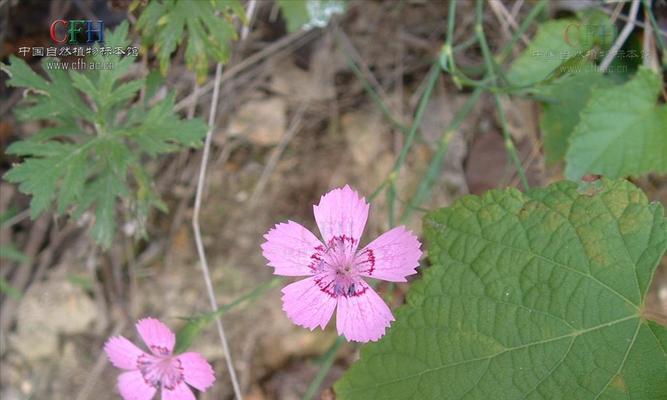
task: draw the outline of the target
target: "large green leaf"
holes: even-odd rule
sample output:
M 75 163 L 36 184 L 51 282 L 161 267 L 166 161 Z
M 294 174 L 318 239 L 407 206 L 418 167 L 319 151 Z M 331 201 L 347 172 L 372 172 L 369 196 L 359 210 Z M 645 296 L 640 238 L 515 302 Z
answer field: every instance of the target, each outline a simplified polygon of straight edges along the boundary
M 644 301 L 653 273 L 667 246 L 667 222 L 662 205 L 648 202 L 643 193 L 626 181 L 603 181 L 586 190 L 579 190 L 574 182 L 561 182 L 523 194 L 515 189 L 489 191 L 484 197 L 466 196 L 450 207 L 427 214 L 424 222 L 431 266 L 410 290 L 407 304 L 396 311 L 396 321 L 384 339 L 361 349 L 361 358 L 335 386 L 339 399 L 657 399 L 664 399 L 667 392 L 667 329 L 643 318 Z
M 594 90 L 588 103 L 581 113 L 580 120 L 570 138 L 570 145 L 566 155 L 566 177 L 575 180 L 588 173 L 599 174 L 614 178 L 632 175 L 640 175 L 651 171 L 667 172 L 667 105 L 656 105 L 656 99 L 662 87 L 662 79 L 648 69 L 640 69 L 632 80 L 622 85 Z

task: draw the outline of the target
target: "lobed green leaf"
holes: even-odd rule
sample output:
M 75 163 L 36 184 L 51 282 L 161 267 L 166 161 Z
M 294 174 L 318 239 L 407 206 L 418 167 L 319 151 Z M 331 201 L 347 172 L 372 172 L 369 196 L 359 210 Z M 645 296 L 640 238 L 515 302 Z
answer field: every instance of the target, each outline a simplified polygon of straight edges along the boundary
M 662 205 L 648 202 L 644 194 L 629 182 L 604 180 L 584 190 L 569 181 L 522 193 L 514 189 L 490 191 L 482 197 L 466 196 L 450 207 L 429 213 L 423 221 L 431 265 L 422 278 L 409 289 L 408 304 L 396 311 L 396 320 L 383 340 L 362 347 L 361 357 L 334 387 L 339 399 L 644 399 L 662 399 L 667 391 L 667 329 L 644 318 L 645 297 L 656 268 L 667 247 L 667 222 Z

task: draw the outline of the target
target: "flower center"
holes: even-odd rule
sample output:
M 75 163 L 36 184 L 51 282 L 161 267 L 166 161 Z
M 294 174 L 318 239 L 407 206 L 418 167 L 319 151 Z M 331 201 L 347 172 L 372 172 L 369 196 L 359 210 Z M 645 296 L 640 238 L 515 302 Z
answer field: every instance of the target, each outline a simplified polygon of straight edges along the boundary
M 137 360 L 137 367 L 141 373 L 146 383 L 156 388 L 160 388 L 160 384 L 167 389 L 172 390 L 180 383 L 184 380 L 183 373 L 183 369 L 180 360 L 174 357 L 170 356 L 159 357 L 147 354 L 141 354 Z
M 319 253 L 314 254 L 311 258 L 319 261 L 319 263 L 314 271 L 322 276 L 316 279 L 317 286 L 324 292 L 335 298 L 341 296 L 348 297 L 357 296 L 365 292 L 366 288 L 359 276 L 359 272 L 355 260 L 355 254 L 358 243 L 356 239 L 343 235 L 332 238 L 329 242 L 326 248 L 322 248 Z

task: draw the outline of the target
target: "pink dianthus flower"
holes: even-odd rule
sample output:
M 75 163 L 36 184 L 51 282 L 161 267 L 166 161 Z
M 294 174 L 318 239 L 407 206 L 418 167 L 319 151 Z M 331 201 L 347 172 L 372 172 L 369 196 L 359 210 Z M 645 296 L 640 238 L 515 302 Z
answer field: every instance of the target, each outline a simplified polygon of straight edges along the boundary
M 199 353 L 191 352 L 174 355 L 175 335 L 169 328 L 157 319 L 147 318 L 137 321 L 136 329 L 146 345 L 150 349 L 150 353 L 144 352 L 123 336 L 116 336 L 109 338 L 104 347 L 106 353 L 111 363 L 116 367 L 127 371 L 119 375 L 117 387 L 120 394 L 124 400 L 149 400 L 153 398 L 157 391 L 161 390 L 162 400 L 197 400 L 189 385 L 203 392 L 211 386 L 215 380 L 214 372 L 211 366 Z
M 412 233 L 402 226 L 387 231 L 362 249 L 357 250 L 369 214 L 369 204 L 348 186 L 330 191 L 321 197 L 319 205 L 314 206 L 314 215 L 322 237 L 322 241 L 300 224 L 290 221 L 278 224 L 264 235 L 265 241 L 262 245 L 263 254 L 276 275 L 309 277 L 286 286 L 282 291 L 283 310 L 294 323 L 312 330 L 319 325 L 323 330 L 337 308 L 336 319 L 337 331 L 351 341 L 365 342 L 377 340 L 384 335 L 386 329 L 394 319 L 390 310 L 383 300 L 363 278 L 372 278 L 394 282 L 406 282 L 406 277 L 415 273 L 421 256 L 420 243 Z

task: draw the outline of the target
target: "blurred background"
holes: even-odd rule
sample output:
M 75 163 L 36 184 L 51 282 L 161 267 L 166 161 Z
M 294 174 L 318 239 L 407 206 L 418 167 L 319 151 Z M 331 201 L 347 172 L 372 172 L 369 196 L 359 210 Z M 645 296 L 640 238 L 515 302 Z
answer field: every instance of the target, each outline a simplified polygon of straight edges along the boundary
M 262 235 L 276 223 L 290 218 L 316 231 L 311 208 L 328 189 L 348 183 L 367 197 L 386 181 L 402 148 L 430 72 L 445 42 L 448 2 L 436 0 L 351 1 L 325 25 L 291 31 L 276 1 L 257 0 L 246 38 L 233 43 L 229 62 L 224 68 L 201 214 L 201 229 L 219 305 L 227 304 L 260 286 L 267 290 L 223 315 L 233 359 L 246 400 L 301 399 L 320 370 L 321 361 L 337 338 L 334 326 L 312 332 L 293 325 L 280 309 L 280 288 L 263 286 L 273 278 L 261 254 Z M 143 316 L 158 317 L 176 330 L 186 317 L 210 311 L 191 227 L 201 148 L 161 157 L 147 164 L 168 212 L 152 211 L 146 223 L 148 239 L 135 239 L 133 222 L 122 222 L 108 252 L 92 243 L 86 218 L 77 221 L 47 213 L 32 221 L 27 210 L 30 198 L 18 192 L 16 185 L 0 180 L 0 243 L 20 251 L 19 256 L 1 258 L 0 371 L 0 397 L 4 400 L 35 399 L 115 399 L 116 370 L 107 361 L 101 347 L 109 335 L 120 333 L 135 340 L 134 321 Z M 396 209 L 410 229 L 420 233 L 422 211 L 447 205 L 464 194 L 480 194 L 492 188 L 521 187 L 518 175 L 504 147 L 502 131 L 492 96 L 483 95 L 456 129 L 448 130 L 455 115 L 469 99 L 473 89 L 459 89 L 448 74 L 435 84 L 414 144 L 396 178 Z M 141 45 L 133 26 L 145 1 L 103 0 L 16 1 L 4 0 L 0 2 L 2 62 L 25 46 L 50 46 L 49 26 L 54 19 L 103 19 L 108 29 L 128 19 L 134 45 Z M 530 98 L 503 97 L 510 132 L 531 187 L 562 179 L 562 165 L 545 165 L 539 122 L 540 106 Z M 176 110 L 186 117 L 197 116 L 207 121 L 212 98 L 213 62 L 203 83 L 185 66 L 183 49 L 177 50 L 159 91 L 176 94 Z M 12 113 L 24 91 L 6 87 L 7 76 L 2 72 L 0 119 L 0 175 L 20 159 L 4 153 L 10 143 L 33 134 L 41 127 L 38 122 L 20 123 Z M 492 52 L 503 47 L 534 5 L 535 1 L 489 2 L 483 17 Z M 219 381 L 199 399 L 232 399 L 232 392 L 219 340 L 212 325 L 195 341 L 192 347 L 213 362 Z M 358 356 L 358 346 L 345 344 L 335 355 L 314 398 L 335 398 L 330 386 Z M 582 0 L 549 2 L 542 18 L 571 15 L 583 7 L 596 7 L 608 14 L 627 14 L 627 6 Z M 448 133 L 449 147 L 429 194 L 406 214 L 407 205 L 422 182 L 442 138 Z M 374 198 L 363 243 L 390 227 L 387 197 L 383 194 Z M 464 44 L 473 36 L 474 2 L 459 1 L 453 43 Z M 649 298 L 650 308 L 667 319 L 667 274 L 664 259 Z M 633 181 L 645 190 L 650 199 L 667 204 L 667 177 L 651 175 Z M 457 48 L 456 65 L 474 75 L 484 63 L 478 45 Z M 159 69 L 154 54 L 142 47 L 134 73 L 140 76 Z M 408 284 L 398 284 L 390 293 L 391 308 L 402 304 Z M 512 49 L 511 59 L 523 50 L 536 28 L 531 26 Z M 659 25 L 667 29 L 666 7 L 656 9 Z M 23 58 L 39 72 L 39 59 L 29 55 Z

